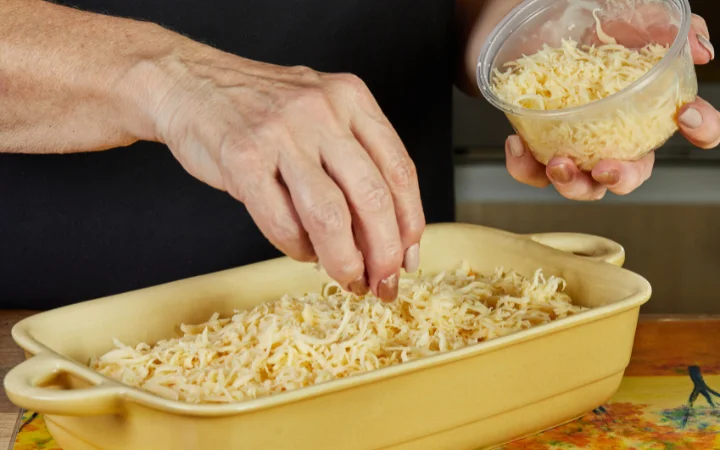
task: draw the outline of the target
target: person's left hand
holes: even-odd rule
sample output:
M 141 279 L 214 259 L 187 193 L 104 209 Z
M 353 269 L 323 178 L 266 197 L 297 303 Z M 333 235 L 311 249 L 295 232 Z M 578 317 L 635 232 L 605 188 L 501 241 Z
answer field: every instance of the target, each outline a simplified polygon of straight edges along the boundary
M 511 176 L 522 183 L 537 187 L 544 187 L 552 183 L 560 194 L 569 199 L 589 201 L 601 199 L 608 190 L 616 194 L 625 195 L 635 190 L 650 177 L 655 159 L 654 151 L 638 161 L 629 162 L 613 160 L 605 160 L 598 163 L 590 173 L 581 171 L 568 157 L 555 157 L 545 166 L 538 162 L 526 148 L 523 142 L 516 134 L 507 139 L 505 147 L 507 168 Z M 683 106 L 678 114 L 678 123 L 682 134 L 693 144 L 704 149 L 711 149 L 720 145 L 720 112 L 703 99 L 699 98 L 696 101 Z M 693 57 L 696 64 L 706 64 L 714 59 L 714 50 L 709 40 L 709 32 L 705 19 L 693 14 L 689 39 Z

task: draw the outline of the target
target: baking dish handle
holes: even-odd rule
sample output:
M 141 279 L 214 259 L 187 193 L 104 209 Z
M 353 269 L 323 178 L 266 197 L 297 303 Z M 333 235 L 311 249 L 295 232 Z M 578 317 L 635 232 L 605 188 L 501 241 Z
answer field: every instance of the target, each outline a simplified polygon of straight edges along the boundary
M 590 259 L 604 262 L 619 266 L 623 266 L 625 259 L 625 250 L 621 245 L 609 239 L 597 236 L 577 233 L 539 233 L 525 236 L 528 238 L 543 245 L 567 252 L 572 254 Z
M 88 374 L 88 369 L 78 364 L 58 356 L 50 352 L 43 352 L 29 358 L 12 369 L 4 379 L 4 385 L 7 395 L 13 403 L 22 408 L 35 412 L 60 415 L 97 415 L 117 413 L 120 405 L 121 386 L 108 382 L 99 375 Z M 68 373 L 93 383 L 93 387 L 85 388 L 64 390 L 50 387 L 41 387 L 40 385 L 51 380 L 55 376 L 62 373 Z

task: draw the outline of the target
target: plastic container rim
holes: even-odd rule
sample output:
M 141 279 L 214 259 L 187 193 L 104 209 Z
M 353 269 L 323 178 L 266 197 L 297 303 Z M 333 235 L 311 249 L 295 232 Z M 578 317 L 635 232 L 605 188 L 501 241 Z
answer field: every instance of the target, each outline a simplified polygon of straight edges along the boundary
M 673 63 L 687 43 L 691 25 L 691 10 L 688 0 L 668 0 L 680 7 L 681 21 L 677 36 L 663 58 L 643 76 L 619 92 L 587 104 L 565 109 L 553 110 L 538 110 L 526 108 L 506 102 L 496 95 L 491 86 L 491 79 L 492 65 L 501 44 L 496 42 L 499 34 L 508 26 L 510 22 L 523 15 L 528 16 L 536 12 L 534 8 L 541 0 L 526 0 L 517 6 L 495 27 L 486 40 L 481 50 L 476 68 L 477 84 L 483 96 L 494 106 L 507 114 L 543 119 L 556 119 L 574 115 L 621 100 L 634 94 L 650 84 Z M 513 30 L 511 35 L 517 31 Z

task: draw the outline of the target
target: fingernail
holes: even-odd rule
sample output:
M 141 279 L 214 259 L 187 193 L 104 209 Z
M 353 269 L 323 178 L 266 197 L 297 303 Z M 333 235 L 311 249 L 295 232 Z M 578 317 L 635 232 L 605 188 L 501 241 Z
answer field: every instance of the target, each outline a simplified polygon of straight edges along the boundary
M 697 37 L 700 44 L 709 52 L 711 61 L 712 60 L 714 60 L 715 56 L 715 52 L 714 47 L 707 37 L 698 34 Z
M 559 165 L 552 166 L 548 168 L 551 178 L 556 181 L 563 184 L 571 182 L 573 178 L 573 174 L 570 172 L 565 164 L 557 164 Z
M 522 157 L 524 153 L 525 149 L 524 145 L 521 140 L 518 136 L 510 136 L 507 141 L 508 146 L 511 153 L 513 157 L 518 158 Z
M 710 35 L 709 36 L 709 31 L 706 20 L 701 16 L 693 13 L 692 15 L 694 19 L 697 19 L 692 23 L 695 25 L 699 25 L 700 27 L 699 34 L 700 34 L 706 38 L 709 39 Z
M 414 244 L 409 248 L 405 251 L 404 258 L 403 266 L 406 272 L 413 273 L 417 271 L 419 267 L 419 260 L 420 256 L 419 251 L 419 244 Z
M 600 183 L 606 186 L 613 186 L 617 184 L 620 180 L 620 173 L 614 169 L 609 171 L 601 173 L 594 178 Z
M 394 301 L 397 297 L 398 291 L 398 278 L 397 274 L 394 274 L 379 283 L 378 288 L 378 295 L 381 300 L 385 302 L 390 302 Z
M 688 108 L 680 115 L 678 119 L 681 124 L 688 128 L 693 129 L 699 128 L 702 124 L 703 118 L 701 114 L 697 109 L 693 108 Z
M 350 283 L 348 287 L 350 291 L 359 296 L 363 296 L 369 292 L 369 286 L 366 277 L 363 275 L 354 282 Z

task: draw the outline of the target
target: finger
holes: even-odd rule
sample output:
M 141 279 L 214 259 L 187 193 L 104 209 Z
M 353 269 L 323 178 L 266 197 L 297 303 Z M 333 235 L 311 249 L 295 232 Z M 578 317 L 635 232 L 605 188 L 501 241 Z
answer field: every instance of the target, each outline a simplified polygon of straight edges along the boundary
M 627 161 L 605 160 L 596 164 L 591 173 L 594 180 L 595 180 L 612 192 L 619 195 L 624 195 L 628 194 L 636 189 L 646 181 L 651 175 L 656 155 L 652 152 L 637 161 Z
M 304 229 L 287 190 L 276 177 L 269 173 L 249 174 L 240 182 L 241 196 L 249 213 L 267 239 L 277 248 L 288 256 L 299 261 L 313 261 L 318 259 L 308 236 Z
M 607 189 L 603 186 L 593 180 L 589 174 L 581 172 L 571 159 L 564 157 L 556 157 L 549 162 L 546 169 L 546 174 L 560 194 L 569 199 L 574 200 L 591 201 L 598 200 L 604 197 Z
M 708 39 L 710 38 L 709 29 L 706 21 L 703 17 L 696 14 L 691 14 L 691 29 L 697 33 L 702 35 Z
M 375 163 L 390 190 L 392 197 L 404 253 L 403 266 L 407 272 L 417 271 L 419 264 L 419 243 L 425 227 L 425 221 L 416 169 L 401 140 L 370 92 L 361 81 L 355 80 L 356 87 L 354 97 L 358 107 L 356 113 L 351 116 L 351 129 L 357 139 Z
M 615 39 L 617 43 L 629 48 L 639 49 L 650 43 L 668 45 L 672 44 L 678 33 L 679 28 L 673 24 L 669 9 L 666 5 L 659 3 L 649 3 L 651 4 L 638 5 L 626 14 L 614 15 L 606 19 L 600 11 L 597 17 L 601 20 L 603 33 Z M 591 37 L 590 44 L 600 45 L 608 43 L 597 35 L 598 27 L 592 27 L 589 31 Z
M 706 64 L 713 60 L 715 56 L 715 51 L 710 39 L 709 31 L 705 20 L 700 16 L 693 14 L 691 19 L 692 25 L 689 36 L 689 40 L 691 51 L 695 64 Z
M 396 300 L 397 292 L 397 276 L 403 261 L 404 248 L 401 239 L 396 212 L 391 191 L 375 164 L 364 148 L 351 135 L 341 139 L 328 139 L 320 152 L 327 172 L 342 190 L 350 207 L 356 242 L 364 257 L 365 267 L 369 285 L 376 296 L 386 301 Z
M 682 133 L 690 142 L 699 147 L 705 149 L 711 149 L 717 147 L 720 143 L 720 114 L 712 105 L 699 97 L 696 101 L 685 105 L 681 109 L 678 116 L 678 122 Z
M 710 41 L 710 37 L 707 25 L 703 18 L 695 14 L 691 15 L 691 29 L 688 35 L 688 40 L 693 58 L 695 64 L 706 64 L 714 58 L 714 48 Z M 679 30 L 677 26 L 670 24 L 668 12 L 664 12 L 661 19 L 655 21 L 656 23 L 650 25 L 646 25 L 647 31 L 639 31 L 643 29 L 639 24 L 635 26 L 636 33 L 647 34 L 647 37 L 640 39 L 645 39 L 645 43 L 652 42 L 667 45 L 671 45 L 677 37 Z M 622 44 L 626 44 L 624 36 L 620 40 Z M 658 8 L 665 10 L 664 6 Z
M 651 42 L 670 46 L 676 38 L 679 30 L 677 26 L 671 23 L 671 17 L 666 6 L 659 4 L 649 4 L 638 7 L 630 21 L 622 20 L 611 20 L 603 23 L 603 31 L 610 36 L 614 37 L 620 44 L 632 48 L 640 48 Z M 688 36 L 691 51 L 695 64 L 706 64 L 714 58 L 714 48 L 711 43 L 708 28 L 705 20 L 694 13 L 691 17 L 691 29 Z M 590 42 L 598 45 L 603 43 L 596 34 L 596 30 L 592 28 Z
M 381 176 L 388 187 L 394 206 L 399 234 L 404 254 L 402 264 L 407 272 L 415 272 L 419 265 L 419 245 L 425 226 L 425 219 L 415 165 L 408 155 L 401 141 L 387 120 L 377 121 L 360 113 L 353 119 L 353 132 L 366 151 L 378 169 Z
M 330 276 L 348 290 L 353 290 L 354 284 L 362 282 L 365 271 L 362 255 L 356 245 L 352 230 L 350 211 L 342 191 L 320 166 L 302 153 L 283 152 L 279 160 L 279 169 L 290 193 L 291 198 L 302 224 L 307 233 L 320 262 Z
M 545 167 L 534 158 L 530 151 L 527 150 L 521 139 L 518 136 L 514 135 L 508 138 L 505 145 L 506 161 L 506 166 L 509 173 L 516 181 L 535 187 L 544 188 L 550 184 L 545 172 Z

